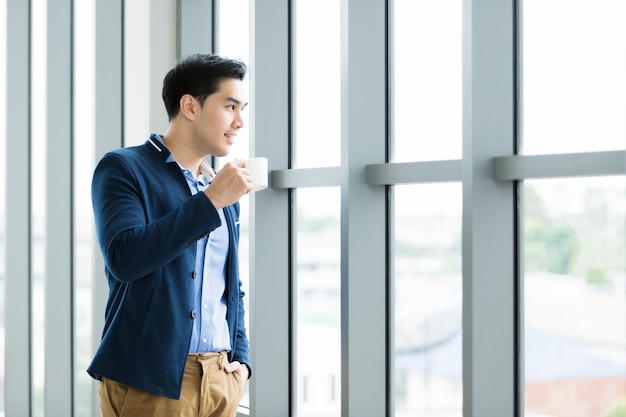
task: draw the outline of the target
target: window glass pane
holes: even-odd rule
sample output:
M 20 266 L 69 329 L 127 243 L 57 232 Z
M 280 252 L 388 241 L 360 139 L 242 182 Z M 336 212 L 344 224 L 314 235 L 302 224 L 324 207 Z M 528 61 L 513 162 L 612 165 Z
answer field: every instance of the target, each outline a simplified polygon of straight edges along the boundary
M 462 0 L 394 0 L 392 21 L 391 25 L 393 44 L 390 48 L 393 52 L 391 76 L 393 77 L 392 102 L 393 161 L 398 162 L 455 159 L 460 158 L 462 153 L 461 139 L 462 129 Z
M 626 176 L 616 177 L 559 179 L 526 181 L 524 187 L 524 299 L 525 410 L 527 416 L 545 415 L 550 416 L 603 417 L 625 415 L 626 387 L 626 257 Z
M 74 59 L 74 144 L 74 238 L 74 349 L 74 408 L 77 416 L 92 416 L 93 384 L 91 377 L 85 372 L 92 357 L 92 339 L 93 335 L 92 316 L 93 256 L 95 252 L 93 231 L 93 215 L 91 201 L 91 180 L 94 167 L 94 153 L 95 79 L 95 8 L 94 0 L 74 0 L 74 55 L 79 59 Z
M 249 0 L 228 0 L 219 2 L 219 19 L 218 54 L 244 61 L 248 66 L 248 73 L 243 81 L 250 101 L 249 82 L 251 69 L 249 55 Z M 239 254 L 240 275 L 243 290 L 246 294 L 250 294 L 249 289 L 250 266 L 249 262 L 250 252 L 250 199 L 247 195 L 240 200 L 240 231 Z M 237 135 L 237 141 L 233 145 L 229 155 L 224 160 L 241 159 L 251 157 L 249 115 L 251 104 L 243 111 L 244 127 Z M 246 313 L 245 318 L 246 327 L 250 336 L 249 319 L 249 305 L 250 299 L 247 295 L 244 299 Z M 250 384 L 246 384 L 244 395 L 240 403 L 244 408 L 249 408 L 249 388 Z
M 140 145 L 146 141 L 150 133 L 163 133 L 167 124 L 167 117 L 161 96 L 161 91 L 163 78 L 170 67 L 164 69 L 157 75 L 160 83 L 150 84 L 150 37 L 150 9 L 148 0 L 123 1 L 124 16 L 123 31 L 123 64 L 124 68 L 123 78 L 124 82 L 123 89 L 123 134 L 124 146 Z M 156 120 L 150 120 L 151 107 L 159 103 L 162 116 Z M 167 48 L 163 47 L 163 53 L 167 53 Z
M 340 164 L 341 137 L 341 82 L 340 37 L 340 0 L 293 0 L 295 11 L 295 38 L 293 54 L 295 58 L 295 163 L 298 168 L 309 167 L 336 166 Z
M 523 153 L 528 154 L 584 152 L 623 149 L 626 145 L 626 33 L 626 2 L 619 0 L 524 0 L 523 5 L 523 39 L 522 43 L 523 65 Z
M 244 81 L 245 88 L 248 93 L 248 100 L 250 100 L 249 82 L 251 69 L 249 55 L 249 0 L 221 0 L 219 7 L 219 18 L 218 50 L 219 54 L 227 57 L 244 61 L 248 66 L 248 72 Z M 251 102 L 242 114 L 244 119 L 244 128 L 240 131 L 228 157 L 225 158 L 228 160 L 235 158 L 243 159 L 249 157 L 250 147 L 249 141 L 250 133 L 250 128 L 249 119 Z
M 296 309 L 296 401 L 297 417 L 339 417 L 341 413 L 340 390 L 341 380 L 340 307 L 340 188 L 323 188 L 297 189 L 297 222 L 296 226 L 297 274 L 295 289 Z
M 46 105 L 47 95 L 46 72 L 47 64 L 46 60 L 47 50 L 46 40 L 47 24 L 47 2 L 43 0 L 33 0 L 31 8 L 31 34 L 32 38 L 31 61 L 31 132 L 32 136 L 31 159 L 31 261 L 32 275 L 31 298 L 31 341 L 38 349 L 32 349 L 32 412 L 34 416 L 44 416 L 45 352 L 45 329 L 44 325 L 45 301 L 45 263 L 46 197 L 45 181 L 46 163 L 46 142 L 47 110 Z
M 392 387 L 395 401 L 395 417 L 444 417 L 462 416 L 462 298 L 461 233 L 462 199 L 461 184 L 439 184 L 399 185 L 394 187 L 393 262 L 393 299 L 395 368 L 395 379 Z

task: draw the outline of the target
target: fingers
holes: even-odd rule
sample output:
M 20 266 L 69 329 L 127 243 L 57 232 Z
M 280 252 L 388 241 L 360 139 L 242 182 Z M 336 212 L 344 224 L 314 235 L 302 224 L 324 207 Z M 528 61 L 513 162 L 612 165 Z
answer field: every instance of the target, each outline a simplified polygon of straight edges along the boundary
M 224 367 L 225 372 L 230 373 L 236 373 L 240 375 L 242 377 L 243 381 L 246 381 L 248 377 L 248 368 L 244 365 L 237 361 L 233 361 L 228 364 Z
M 251 173 L 247 166 L 246 161 L 247 160 L 235 160 L 231 162 L 231 163 L 239 168 L 238 172 L 244 179 L 249 186 L 249 187 L 246 193 L 249 192 L 252 186 L 253 181 Z
M 243 195 L 248 193 L 252 188 L 252 178 L 249 171 L 245 166 L 245 160 L 236 160 L 228 163 L 219 171 L 205 192 L 215 207 L 219 209 L 227 206 L 239 200 Z
M 252 184 L 252 179 L 250 171 L 246 166 L 245 160 L 235 160 L 226 164 L 218 174 L 225 170 L 224 174 L 228 174 L 227 177 L 231 179 L 234 185 L 240 185 L 241 181 L 246 184 Z
M 224 367 L 224 370 L 228 373 L 236 372 L 242 366 L 239 361 L 235 361 L 231 362 Z

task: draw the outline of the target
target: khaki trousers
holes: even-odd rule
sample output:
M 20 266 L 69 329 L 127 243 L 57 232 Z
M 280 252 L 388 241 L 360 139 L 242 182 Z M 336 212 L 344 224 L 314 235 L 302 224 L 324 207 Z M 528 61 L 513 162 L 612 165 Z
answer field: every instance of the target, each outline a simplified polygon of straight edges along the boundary
M 190 354 L 186 363 L 180 399 L 176 400 L 146 392 L 105 378 L 100 382 L 99 391 L 100 408 L 103 417 L 235 417 L 245 383 L 237 373 L 226 373 L 223 368 L 228 362 L 227 354 L 223 352 L 217 353 L 206 353 Z

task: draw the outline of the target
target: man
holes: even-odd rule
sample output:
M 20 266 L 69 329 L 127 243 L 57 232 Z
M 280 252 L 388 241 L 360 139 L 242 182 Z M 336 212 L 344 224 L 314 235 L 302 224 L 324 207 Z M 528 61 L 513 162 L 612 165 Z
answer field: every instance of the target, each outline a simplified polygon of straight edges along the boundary
M 246 382 L 251 373 L 248 342 L 244 321 L 243 295 L 238 269 L 239 199 L 252 189 L 252 179 L 244 161 L 229 162 L 216 175 L 203 158 L 209 155 L 221 157 L 227 155 L 243 124 L 242 113 L 247 103 L 243 83 L 247 67 L 242 62 L 213 55 L 196 54 L 179 60 L 164 78 L 162 94 L 170 123 L 164 135 L 152 134 L 143 145 L 115 150 L 105 155 L 95 169 L 92 185 L 92 199 L 98 240 L 104 259 L 109 292 L 101 343 L 87 372 L 100 381 L 99 398 L 103 417 L 234 416 Z

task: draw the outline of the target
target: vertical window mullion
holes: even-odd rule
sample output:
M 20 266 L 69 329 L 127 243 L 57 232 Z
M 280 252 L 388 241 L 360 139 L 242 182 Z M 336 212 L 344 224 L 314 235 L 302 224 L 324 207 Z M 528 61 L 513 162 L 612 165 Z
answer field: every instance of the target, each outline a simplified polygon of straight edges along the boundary
M 73 232 L 73 301 L 74 309 L 73 318 L 74 334 L 73 347 L 74 385 L 73 389 L 74 415 L 87 417 L 98 415 L 93 407 L 95 392 L 93 387 L 97 385 L 85 370 L 91 361 L 93 353 L 93 334 L 100 335 L 101 326 L 94 328 L 94 314 L 101 319 L 103 310 L 94 311 L 94 256 L 100 256 L 93 250 L 97 247 L 93 227 L 93 214 L 91 202 L 91 180 L 95 162 L 94 158 L 95 86 L 95 26 L 95 0 L 73 0 L 74 13 L 73 58 L 74 75 L 72 83 L 73 97 L 72 119 L 73 137 L 73 205 L 74 215 L 72 220 Z M 103 291 L 97 294 L 107 294 Z
M 45 193 L 46 209 L 44 281 L 45 319 L 44 325 L 45 349 L 44 407 L 45 415 L 73 415 L 73 226 L 73 182 L 72 115 L 73 101 L 72 97 L 73 67 L 72 63 L 73 9 L 71 0 L 64 0 L 48 5 L 47 11 L 46 120 L 45 138 L 46 144 Z
M 5 286 L 4 297 L 6 318 L 10 316 L 12 320 L 5 320 L 5 407 L 4 411 L 6 415 L 31 414 L 31 305 L 30 301 L 31 279 L 30 250 L 31 246 L 30 203 L 30 144 L 31 140 L 30 119 L 30 58 L 31 52 L 30 1 L 14 2 L 7 2 L 6 15 L 7 52 L 6 62 L 7 66 L 6 99 L 6 154 L 2 157 L 6 158 L 6 242 L 12 242 L 5 246 Z
M 465 416 L 500 415 L 516 415 L 515 326 L 515 215 L 514 183 L 497 183 L 491 178 L 490 161 L 493 156 L 513 154 L 515 139 L 515 73 L 514 2 L 501 2 L 496 5 L 488 0 L 464 1 L 463 26 L 463 86 L 464 90 L 463 115 L 463 235 L 462 239 L 463 299 L 463 410 Z
M 386 205 L 386 187 L 368 187 L 364 173 L 366 165 L 386 162 L 386 76 L 386 2 L 374 0 L 343 0 L 342 5 L 341 37 L 342 79 L 341 186 L 341 374 L 342 416 L 387 415 L 387 326 Z
M 290 359 L 291 340 L 290 281 L 290 260 L 292 248 L 290 244 L 290 190 L 269 189 L 253 195 L 250 204 L 250 329 L 251 355 L 254 375 L 250 382 L 250 398 L 251 414 L 258 416 L 290 416 L 293 384 Z M 251 2 L 250 17 L 251 26 L 250 99 L 255 104 L 251 107 L 250 122 L 251 148 L 255 155 L 268 157 L 270 171 L 289 168 L 290 133 L 289 129 L 291 113 L 290 104 L 290 7 L 289 2 L 272 2 L 259 1 Z
M 107 151 L 123 146 L 124 129 L 123 125 L 124 105 L 123 95 L 124 83 L 123 77 L 124 37 L 124 24 L 123 20 L 124 0 L 95 0 L 95 79 L 94 150 L 93 161 L 98 161 Z M 92 340 L 92 358 L 95 350 L 99 345 L 104 324 L 104 313 L 106 305 L 108 290 L 104 269 L 103 259 L 94 232 L 92 242 L 93 261 L 92 306 L 93 329 Z M 97 417 L 100 413 L 98 395 L 98 384 L 94 382 L 92 394 L 92 415 Z
M 211 0 L 207 1 L 183 1 L 179 2 L 180 23 L 178 27 L 178 55 L 182 57 L 194 53 L 199 53 L 212 52 L 216 44 L 215 40 L 217 31 L 213 24 L 218 20 L 215 15 L 216 7 L 215 3 L 219 0 Z

